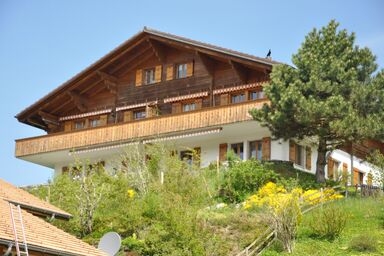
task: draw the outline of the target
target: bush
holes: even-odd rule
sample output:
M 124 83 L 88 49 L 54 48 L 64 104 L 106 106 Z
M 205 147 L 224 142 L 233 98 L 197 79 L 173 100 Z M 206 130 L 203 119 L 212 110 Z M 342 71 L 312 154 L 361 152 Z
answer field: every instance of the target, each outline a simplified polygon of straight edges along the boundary
M 280 183 L 289 190 L 294 187 L 300 187 L 305 190 L 310 189 L 317 189 L 322 186 L 318 183 L 317 183 L 313 174 L 304 172 L 293 167 L 292 163 L 284 161 L 272 161 L 264 163 L 265 168 L 272 170 L 276 173 L 280 175 Z
M 331 205 L 327 205 L 314 212 L 310 221 L 309 225 L 315 235 L 332 240 L 339 236 L 345 228 L 348 216 L 342 208 L 337 204 L 333 204 Z
M 239 202 L 244 200 L 246 196 L 258 190 L 258 189 L 269 181 L 277 181 L 279 176 L 271 170 L 264 167 L 259 161 L 255 160 L 249 160 L 247 161 L 232 163 L 232 167 L 229 168 L 224 175 L 224 179 L 223 183 L 221 187 L 220 194 L 223 197 L 224 201 L 231 202 Z
M 350 242 L 350 249 L 360 252 L 373 252 L 377 250 L 378 244 L 377 238 L 369 234 L 363 234 L 365 235 L 360 235 L 353 238 Z

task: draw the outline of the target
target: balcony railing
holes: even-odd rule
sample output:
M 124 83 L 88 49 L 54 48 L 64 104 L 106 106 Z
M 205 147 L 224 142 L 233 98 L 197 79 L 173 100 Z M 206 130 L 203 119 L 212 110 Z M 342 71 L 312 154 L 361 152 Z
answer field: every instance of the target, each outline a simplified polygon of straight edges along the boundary
M 117 143 L 132 140 L 175 132 L 179 132 L 208 127 L 217 126 L 244 121 L 252 119 L 248 113 L 251 108 L 261 108 L 264 103 L 269 102 L 266 100 L 258 100 L 224 106 L 212 107 L 184 113 L 154 117 L 136 121 L 105 126 L 64 133 L 58 133 L 16 140 L 16 146 L 15 153 L 16 157 L 21 157 L 36 154 L 62 150 L 68 150 L 113 143 Z

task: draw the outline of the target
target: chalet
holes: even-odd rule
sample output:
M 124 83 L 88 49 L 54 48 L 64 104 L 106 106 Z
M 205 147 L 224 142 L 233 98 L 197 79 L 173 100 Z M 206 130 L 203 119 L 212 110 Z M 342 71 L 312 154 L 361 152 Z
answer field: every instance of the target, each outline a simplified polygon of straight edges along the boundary
M 202 166 L 206 166 L 213 162 L 225 160 L 227 151 L 232 150 L 242 159 L 256 158 L 266 160 L 280 160 L 293 162 L 296 167 L 308 172 L 315 172 L 316 156 L 316 148 L 304 142 L 272 140 L 270 131 L 251 118 L 247 111 L 254 108 L 260 108 L 268 101 L 263 92 L 263 87 L 267 83 L 273 66 L 280 63 L 267 58 L 261 58 L 220 47 L 150 29 L 144 29 L 93 64 L 15 116 L 21 122 L 45 130 L 47 135 L 16 140 L 15 157 L 55 169 L 56 174 L 68 170 L 68 165 L 74 161 L 74 157 L 104 162 L 107 169 L 111 164 L 109 159 L 118 154 L 126 146 L 133 143 L 150 143 L 156 141 L 171 141 L 178 147 L 180 156 L 186 156 L 186 148 L 195 149 L 200 155 Z M 351 172 L 350 162 L 341 151 L 332 153 L 331 161 L 328 167 L 331 179 L 340 170 Z M 359 183 L 367 180 L 369 168 L 356 159 L 355 166 Z

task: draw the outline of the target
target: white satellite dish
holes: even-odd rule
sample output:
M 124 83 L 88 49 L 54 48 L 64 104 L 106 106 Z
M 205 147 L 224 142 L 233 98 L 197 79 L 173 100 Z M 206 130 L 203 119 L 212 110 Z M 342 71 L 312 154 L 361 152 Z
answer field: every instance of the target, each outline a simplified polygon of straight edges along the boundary
M 105 252 L 110 256 L 115 256 L 120 249 L 121 243 L 121 238 L 119 234 L 115 232 L 109 232 L 105 234 L 104 234 L 100 241 L 97 248 Z

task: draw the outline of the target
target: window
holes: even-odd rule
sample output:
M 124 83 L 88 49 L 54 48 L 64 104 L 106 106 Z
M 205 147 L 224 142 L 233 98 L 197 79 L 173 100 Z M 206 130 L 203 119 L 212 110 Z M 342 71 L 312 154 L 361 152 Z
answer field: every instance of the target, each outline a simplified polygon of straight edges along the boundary
M 180 159 L 190 165 L 194 164 L 195 165 L 200 166 L 201 148 L 199 147 L 197 147 L 192 150 L 190 150 L 180 151 Z
M 183 104 L 183 112 L 185 112 L 192 111 L 196 109 L 196 104 L 194 103 L 185 103 L 187 104 Z
M 75 127 L 76 131 L 77 129 L 81 129 L 85 128 L 85 121 L 83 120 L 78 120 L 80 121 L 75 121 L 74 129 Z
M 146 118 L 146 113 L 145 109 L 140 110 L 134 111 L 133 115 L 135 120 L 143 119 Z
M 180 154 L 180 159 L 190 165 L 192 165 L 193 156 L 193 152 L 189 150 L 185 150 L 187 151 L 181 151 Z
M 264 92 L 262 91 L 251 91 L 249 95 L 249 100 L 255 100 L 264 98 Z
M 250 150 L 249 154 L 249 158 L 253 158 L 258 160 L 262 160 L 262 141 L 251 141 L 250 143 L 249 141 L 249 146 Z
M 244 93 L 239 93 L 241 94 L 232 95 L 231 98 L 231 102 L 233 103 L 237 103 L 245 101 L 245 97 Z
M 297 165 L 304 166 L 304 147 L 300 145 L 296 144 L 295 147 L 295 162 Z
M 234 143 L 236 144 L 231 144 L 231 150 L 233 150 L 235 154 L 239 156 L 240 159 L 244 159 L 243 143 Z
M 90 119 L 89 123 L 90 127 L 96 127 L 100 125 L 100 120 L 98 119 Z
M 144 83 L 146 84 L 150 84 L 155 83 L 155 68 L 150 68 L 152 69 L 146 69 L 144 72 L 145 77 L 143 78 L 145 78 Z
M 182 78 L 186 78 L 187 76 L 187 64 L 185 63 L 181 64 L 177 64 L 176 67 L 176 78 L 178 79 Z

